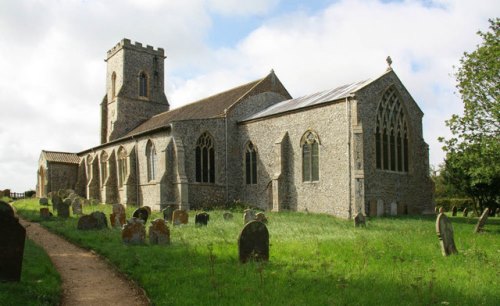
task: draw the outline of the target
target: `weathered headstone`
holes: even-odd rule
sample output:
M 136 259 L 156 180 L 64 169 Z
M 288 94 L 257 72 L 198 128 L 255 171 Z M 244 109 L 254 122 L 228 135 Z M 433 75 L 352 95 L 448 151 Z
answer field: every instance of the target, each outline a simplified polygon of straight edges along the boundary
M 44 208 L 40 208 L 40 217 L 43 219 L 49 219 L 52 215 L 52 214 L 47 207 L 42 207 Z
M 439 212 L 439 208 L 437 205 L 435 208 L 435 213 L 438 214 Z
M 67 198 L 62 202 L 62 203 L 58 205 L 58 209 L 57 214 L 58 212 L 58 217 L 65 218 L 69 218 L 70 214 L 70 210 L 69 208 L 71 205 L 71 199 Z
M 496 210 L 496 216 L 500 216 L 500 207 L 497 207 Z
M 148 216 L 151 216 L 152 211 L 151 208 L 152 207 L 146 206 L 141 207 L 145 209 L 146 209 L 148 213 Z
M 260 212 L 255 215 L 255 220 L 263 223 L 266 224 L 268 223 L 268 220 L 264 213 Z
M 151 224 L 149 228 L 149 238 L 150 244 L 158 244 L 162 245 L 166 244 L 170 244 L 170 231 L 164 219 L 156 219 L 155 220 L 151 222 Z
M 385 212 L 384 209 L 384 204 L 383 200 L 379 200 L 381 199 L 377 200 L 377 216 L 383 216 Z
M 467 207 L 463 209 L 463 217 L 467 217 L 468 215 L 468 208 Z
M 439 213 L 444 213 L 445 211 L 444 207 L 440 207 L 439 209 Z
M 357 227 L 362 226 L 366 226 L 366 218 L 363 214 L 359 212 L 354 218 L 354 226 Z
M 453 206 L 452 209 L 452 216 L 457 216 L 457 214 L 458 208 L 455 206 Z
M 164 220 L 168 222 L 171 222 L 172 220 L 172 215 L 175 209 L 176 210 L 178 207 L 178 205 L 172 204 L 169 205 L 168 204 L 166 208 L 162 210 Z
M 485 208 L 482 214 L 478 220 L 478 222 L 475 227 L 474 232 L 477 233 L 481 232 L 482 231 L 485 224 L 488 218 L 489 214 L 489 208 Z
M 110 222 L 112 227 L 114 227 L 121 228 L 126 222 L 126 214 L 125 207 L 121 204 L 115 204 L 114 203 L 112 212 L 113 211 L 110 215 Z
M 134 211 L 133 216 L 134 218 L 138 218 L 144 221 L 144 223 L 145 225 L 147 221 L 149 216 L 149 212 L 147 208 L 143 207 L 139 207 Z
M 455 244 L 453 236 L 453 228 L 451 223 L 444 213 L 440 213 L 436 220 L 436 232 L 439 239 L 443 256 L 447 256 L 449 255 L 458 253 Z
M 244 223 L 245 224 L 249 222 L 255 220 L 255 211 L 254 211 L 251 209 L 246 209 L 244 212 L 244 217 L 243 215 Z
M 174 211 L 172 217 L 172 221 L 174 225 L 176 225 L 187 224 L 188 222 L 189 217 L 187 212 L 185 210 L 177 209 L 175 210 Z
M 83 214 L 82 209 L 82 202 L 80 198 L 79 197 L 75 197 L 74 199 L 73 197 L 71 204 L 73 215 L 81 215 Z
M 233 214 L 230 212 L 225 212 L 223 215 L 224 220 L 229 221 L 227 220 L 232 220 L 233 218 Z
M 48 205 L 49 203 L 48 204 L 48 199 L 44 197 L 43 197 L 39 199 L 39 204 L 42 205 Z
M 257 221 L 251 221 L 245 225 L 241 232 L 239 236 L 238 242 L 239 254 L 239 259 L 241 263 L 245 263 L 250 260 L 263 261 L 268 261 L 269 257 L 269 233 L 265 224 L 261 222 Z
M 0 281 L 13 281 L 17 282 L 20 281 L 21 275 L 25 241 L 26 235 L 26 229 L 20 224 L 18 219 L 12 206 L 5 202 L 0 201 Z
M 397 214 L 398 209 L 397 208 L 398 206 L 396 202 L 392 202 L 390 205 L 390 212 L 391 216 L 396 216 Z
M 138 218 L 133 217 L 127 221 L 127 223 L 123 227 L 121 235 L 122 235 L 122 241 L 127 244 L 143 244 L 145 240 L 146 232 L 143 220 Z
M 103 229 L 107 228 L 107 222 L 105 214 L 101 212 L 94 212 L 89 215 L 85 215 L 80 217 L 78 221 L 77 228 L 79 230 L 84 230 Z
M 62 200 L 62 198 L 58 195 L 54 193 L 53 192 L 52 199 L 51 197 L 53 210 L 55 212 L 57 212 L 59 208 L 59 205 L 63 203 Z
M 195 225 L 198 226 L 207 226 L 209 219 L 209 214 L 205 212 L 200 212 L 202 213 L 197 213 L 195 217 Z

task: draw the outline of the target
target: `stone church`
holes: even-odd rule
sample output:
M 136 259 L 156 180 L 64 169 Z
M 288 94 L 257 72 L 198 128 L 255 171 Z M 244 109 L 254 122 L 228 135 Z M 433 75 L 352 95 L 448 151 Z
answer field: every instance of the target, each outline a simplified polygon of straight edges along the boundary
M 422 111 L 390 67 L 380 76 L 297 98 L 292 97 L 273 71 L 262 78 L 171 110 L 164 89 L 164 50 L 124 39 L 107 52 L 106 93 L 101 103 L 101 144 L 77 153 L 42 151 L 39 159 L 37 193 L 41 197 L 51 191 L 66 188 L 73 189 L 82 196 L 105 203 L 120 203 L 127 205 L 150 206 L 154 211 L 174 203 L 182 209 L 197 209 L 238 201 L 263 209 L 275 211 L 288 210 L 331 214 L 343 218 L 350 218 L 359 212 L 372 216 L 414 214 L 432 210 L 432 184 L 429 176 L 428 147 L 422 136 Z

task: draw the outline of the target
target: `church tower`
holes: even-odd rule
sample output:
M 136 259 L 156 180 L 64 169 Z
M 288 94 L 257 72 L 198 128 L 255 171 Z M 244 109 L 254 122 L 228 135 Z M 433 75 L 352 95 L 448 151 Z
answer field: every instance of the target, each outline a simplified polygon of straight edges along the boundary
M 106 94 L 101 104 L 101 144 L 123 137 L 130 131 L 139 124 L 157 114 L 169 110 L 169 104 L 164 92 L 164 51 L 161 47 L 156 50 L 151 46 L 143 47 L 141 43 L 132 44 L 129 39 L 124 39 L 107 52 L 107 59 Z

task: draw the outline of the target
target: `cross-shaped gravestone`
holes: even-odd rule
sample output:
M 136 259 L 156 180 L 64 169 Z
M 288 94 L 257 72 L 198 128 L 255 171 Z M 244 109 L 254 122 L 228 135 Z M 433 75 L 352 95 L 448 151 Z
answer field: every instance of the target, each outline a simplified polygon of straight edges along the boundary
M 257 221 L 249 221 L 244 227 L 241 232 L 239 236 L 238 242 L 239 254 L 239 259 L 241 263 L 245 263 L 250 260 L 264 261 L 268 261 L 269 257 L 269 233 L 265 224 L 261 222 Z
M 26 235 L 26 230 L 19 222 L 13 208 L 7 202 L 0 201 L 0 281 L 20 281 L 21 275 L 25 241 Z
M 458 253 L 455 244 L 453 234 L 453 228 L 451 223 L 444 213 L 440 213 L 436 220 L 436 232 L 441 244 L 441 248 L 443 256 L 447 256 L 449 255 Z

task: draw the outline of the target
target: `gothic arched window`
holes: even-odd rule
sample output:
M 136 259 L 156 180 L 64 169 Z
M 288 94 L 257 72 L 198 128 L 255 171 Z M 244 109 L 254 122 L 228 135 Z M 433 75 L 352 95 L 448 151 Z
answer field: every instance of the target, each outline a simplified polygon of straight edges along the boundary
M 376 168 L 386 170 L 402 172 L 408 172 L 408 130 L 403 108 L 399 95 L 395 89 L 391 86 L 384 94 L 378 106 L 377 112 L 375 137 L 376 149 Z
M 141 72 L 139 76 L 139 96 L 142 97 L 146 97 L 148 96 L 147 91 L 148 93 L 148 77 L 146 73 L 145 72 Z
M 114 99 L 116 95 L 116 74 L 117 73 L 113 72 L 111 78 L 111 98 Z
M 209 133 L 205 132 L 199 138 L 197 143 L 195 152 L 196 164 L 196 182 L 202 182 L 215 183 L 215 170 L 214 149 L 213 140 Z
M 119 181 L 119 185 L 121 188 L 124 184 L 127 176 L 127 154 L 126 150 L 122 147 L 118 150 L 118 165 Z
M 307 131 L 303 136 L 301 141 L 302 153 L 302 167 L 303 181 L 306 182 L 319 181 L 319 139 L 316 133 L 312 131 Z
M 149 140 L 146 146 L 147 166 L 147 172 L 148 182 L 153 180 L 156 178 L 157 166 L 157 156 L 156 152 L 155 147 L 151 140 Z
M 257 184 L 257 151 L 252 142 L 249 141 L 246 146 L 245 153 L 245 162 L 246 184 Z
M 109 157 L 107 153 L 104 151 L 103 151 L 100 158 L 100 166 L 101 182 L 101 186 L 103 186 L 108 176 L 108 161 Z

